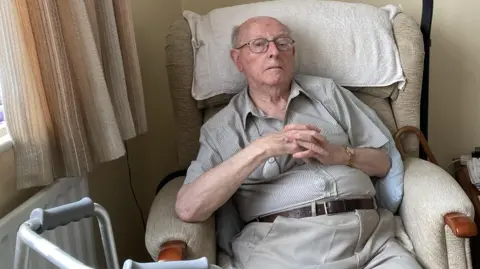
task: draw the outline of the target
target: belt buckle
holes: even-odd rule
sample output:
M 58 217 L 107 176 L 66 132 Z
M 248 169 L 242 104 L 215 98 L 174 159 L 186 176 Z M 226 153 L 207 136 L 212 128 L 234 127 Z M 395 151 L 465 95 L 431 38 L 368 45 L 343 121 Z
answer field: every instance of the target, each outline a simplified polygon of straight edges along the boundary
M 343 213 L 347 211 L 345 200 L 339 200 L 342 202 L 343 208 L 343 212 L 330 213 L 329 210 L 329 206 L 326 204 L 328 204 L 332 201 L 326 202 L 323 204 L 325 212 L 325 215 L 334 215 L 339 213 Z

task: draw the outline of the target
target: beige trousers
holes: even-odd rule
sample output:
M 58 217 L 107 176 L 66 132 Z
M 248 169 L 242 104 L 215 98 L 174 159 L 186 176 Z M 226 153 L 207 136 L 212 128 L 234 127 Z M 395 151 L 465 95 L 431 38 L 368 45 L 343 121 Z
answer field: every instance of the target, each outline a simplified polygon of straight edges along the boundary
M 274 223 L 255 222 L 248 224 L 238 236 L 232 241 L 232 247 L 234 254 L 232 267 L 240 269 L 265 269 L 270 268 L 281 269 L 294 268 L 321 269 L 325 268 L 346 269 L 360 268 L 371 269 L 395 269 L 399 268 L 422 269 L 413 255 L 402 247 L 394 238 L 395 222 L 393 214 L 389 210 L 379 209 L 377 210 L 360 210 L 353 212 L 327 216 L 320 216 L 296 219 L 277 217 Z

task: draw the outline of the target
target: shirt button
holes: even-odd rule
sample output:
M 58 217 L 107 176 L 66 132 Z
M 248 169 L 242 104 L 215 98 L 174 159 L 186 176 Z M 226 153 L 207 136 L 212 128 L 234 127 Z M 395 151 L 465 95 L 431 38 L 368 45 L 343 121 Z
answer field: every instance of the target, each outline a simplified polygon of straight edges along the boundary
M 270 157 L 268 160 L 269 163 L 274 163 L 275 162 L 275 158 L 274 157 Z

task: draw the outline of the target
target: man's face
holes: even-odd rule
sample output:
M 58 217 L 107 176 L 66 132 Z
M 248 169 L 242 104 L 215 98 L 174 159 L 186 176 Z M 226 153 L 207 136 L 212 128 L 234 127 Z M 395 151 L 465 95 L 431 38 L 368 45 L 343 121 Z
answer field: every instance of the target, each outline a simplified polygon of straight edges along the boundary
M 268 42 L 268 48 L 265 52 L 257 53 L 253 52 L 247 45 L 239 49 L 232 49 L 231 53 L 232 58 L 240 72 L 244 73 L 250 83 L 253 83 L 259 86 L 263 85 L 274 86 L 290 82 L 293 76 L 294 70 L 294 48 L 286 51 L 280 50 L 274 42 Z M 280 37 L 289 37 L 284 25 L 272 18 L 264 17 L 250 19 L 245 23 L 239 33 L 237 45 L 241 46 L 250 41 L 260 38 L 264 38 L 271 41 Z

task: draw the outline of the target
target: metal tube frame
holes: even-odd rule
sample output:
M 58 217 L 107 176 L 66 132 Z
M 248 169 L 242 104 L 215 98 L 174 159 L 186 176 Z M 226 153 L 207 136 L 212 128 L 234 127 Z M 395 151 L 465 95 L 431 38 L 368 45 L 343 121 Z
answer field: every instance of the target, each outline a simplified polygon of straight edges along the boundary
M 69 269 L 73 268 L 84 269 L 94 269 L 94 268 L 87 266 L 59 248 L 49 241 L 40 236 L 41 233 L 37 233 L 40 227 L 39 219 L 33 218 L 22 224 L 17 233 L 14 262 L 14 269 L 28 269 L 28 262 L 29 248 L 33 249 L 45 258 L 61 269 Z M 101 236 L 108 268 L 116 269 L 120 269 L 116 250 L 113 232 L 111 222 L 107 211 L 100 204 L 94 203 L 94 214 L 98 221 Z

